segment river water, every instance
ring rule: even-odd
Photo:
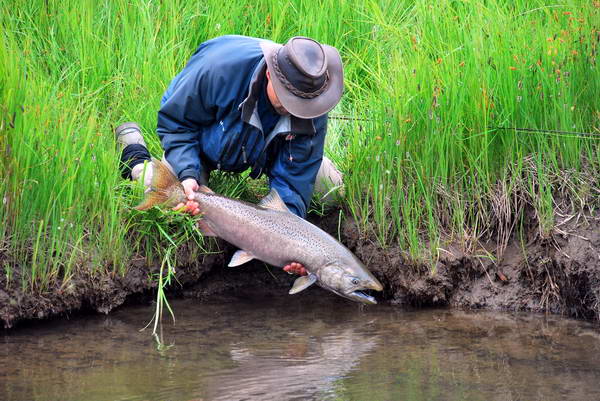
[[[148,330],[139,332],[154,312],[151,306],[125,307],[106,316],[87,316],[26,326],[0,335],[0,400],[314,400],[600,400],[600,330],[596,324],[549,316],[443,310],[406,310],[387,305],[362,307],[317,289],[312,289],[296,296],[246,296],[214,298],[210,301],[179,300],[171,301],[177,320],[175,326],[164,318],[160,348]]]

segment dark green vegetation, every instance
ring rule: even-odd
[[[0,5],[0,283],[32,292],[67,286],[76,272],[124,274],[134,255],[144,255],[149,263],[159,263],[176,243],[198,240],[192,225],[181,216],[137,213],[130,208],[140,198],[140,189],[119,179],[112,129],[124,120],[140,121],[154,155],[161,151],[153,132],[161,93],[199,43],[214,36],[231,33],[265,37],[281,42],[294,35],[310,36],[339,48],[345,64],[346,93],[333,114],[347,118],[331,120],[328,152],[346,174],[345,210],[357,220],[361,232],[375,236],[382,246],[399,246],[408,258],[433,265],[444,243],[452,241],[471,253],[481,241],[496,241],[495,257],[500,256],[509,239],[534,225],[540,239],[549,238],[555,229],[556,210],[563,214],[597,207],[600,165],[600,73],[597,56],[600,45],[600,3],[596,1],[459,1],[421,2],[390,0],[355,2],[306,0],[283,2],[270,1],[202,2],[176,1],[4,1]],[[214,190],[256,201],[256,187],[247,180],[223,176]],[[544,132],[515,131],[513,127],[536,129]],[[202,252],[195,244],[190,254]]]

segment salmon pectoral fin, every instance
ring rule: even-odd
[[[234,253],[234,254],[231,260],[228,265],[230,267],[234,267],[239,266],[248,262],[256,258],[255,257],[252,253],[243,250],[239,250]]]
[[[215,237],[217,236],[212,230],[205,220],[201,218],[197,221],[197,225],[199,229],[203,236],[210,236]]]
[[[292,295],[302,291],[307,288],[314,284],[317,280],[317,278],[315,274],[308,274],[310,275],[300,277],[296,279],[292,287],[289,292],[290,295]]]

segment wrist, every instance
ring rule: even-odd
[[[182,182],[187,179],[194,179],[198,185],[207,185],[207,181],[204,176],[201,172],[190,169],[189,169],[182,171],[179,175],[179,181]]]

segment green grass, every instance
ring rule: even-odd
[[[567,195],[575,208],[595,207],[600,159],[597,136],[517,131],[497,127],[600,133],[600,76],[598,66],[600,3],[592,1],[455,1],[423,2],[390,0],[355,2],[324,0],[216,2],[158,1],[4,1],[0,3],[0,222],[0,266],[7,281],[19,277],[23,287],[42,291],[55,281],[68,280],[76,269],[124,273],[132,253],[145,252],[150,260],[161,260],[169,246],[158,227],[187,230],[190,242],[195,238],[190,223],[180,216],[141,215],[131,210],[141,191],[119,179],[112,129],[122,121],[139,121],[153,154],[160,156],[160,147],[154,132],[159,99],[172,77],[179,71],[199,43],[214,36],[231,33],[257,36],[284,42],[291,36],[306,35],[339,48],[345,64],[346,93],[335,113],[352,119],[332,120],[326,152],[344,169],[346,185],[344,205],[365,232],[373,233],[383,246],[399,245],[412,259],[432,261],[446,240],[458,241],[468,249],[478,240],[491,238],[503,243],[523,218],[524,206],[532,207],[542,237],[552,233],[555,204]],[[223,176],[218,187],[223,194],[248,196],[253,190],[248,180]]]

